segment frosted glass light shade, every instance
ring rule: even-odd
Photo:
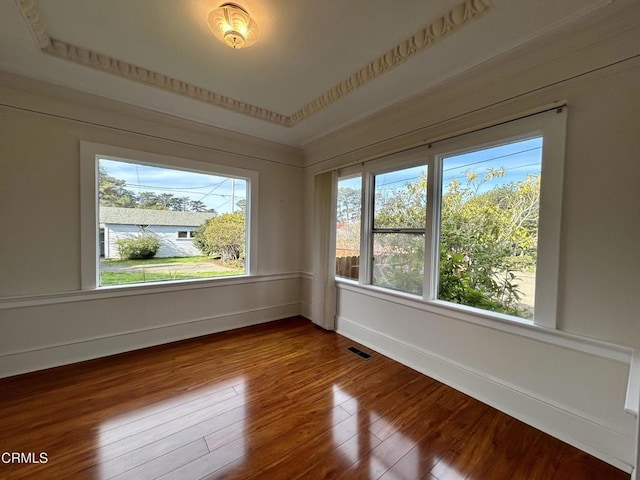
[[[243,8],[231,3],[225,3],[218,8],[210,12],[208,19],[208,25],[216,37],[224,43],[234,49],[247,47],[253,44],[257,40],[258,34],[258,27],[256,23]]]

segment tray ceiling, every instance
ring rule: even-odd
[[[585,0],[514,2],[507,0],[403,0],[358,0],[323,2],[312,0],[246,0],[241,2],[260,25],[260,37],[254,46],[234,51],[216,40],[206,24],[207,13],[221,3],[208,0],[114,2],[110,0],[17,0],[0,4],[0,68],[178,116],[290,144],[300,144],[410,96],[505,51],[577,19],[611,1]]]

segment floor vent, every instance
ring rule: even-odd
[[[358,348],[351,346],[352,347],[348,347],[347,350],[357,355],[366,360],[367,359],[369,359],[373,356],[369,354],[358,349]]]

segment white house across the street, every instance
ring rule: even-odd
[[[194,244],[193,240],[195,232],[204,222],[215,215],[210,212],[191,212],[111,207],[99,207],[100,241],[101,256],[107,259],[120,259],[116,240],[136,237],[146,232],[154,235],[160,242],[161,246],[155,257],[175,257],[201,255],[200,251]]]

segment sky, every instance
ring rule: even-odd
[[[99,166],[105,169],[107,174],[116,178],[123,180],[128,184],[126,188],[137,194],[148,191],[158,194],[169,193],[179,197],[188,197],[193,200],[200,200],[205,203],[208,209],[215,209],[218,214],[231,212],[232,200],[236,203],[242,199],[246,199],[246,180],[236,178],[232,183],[232,178],[193,172],[104,159],[99,159]],[[232,195],[232,184],[233,182],[233,198]]]
[[[466,179],[465,171],[471,171],[481,176],[491,168],[496,169],[504,168],[505,172],[504,177],[494,179],[487,188],[479,190],[483,191],[504,184],[523,180],[529,175],[539,175],[541,166],[542,137],[531,139],[448,157],[443,159],[443,190],[445,191],[450,182],[454,178],[464,183]]]
[[[517,142],[451,156],[445,156],[443,160],[443,191],[445,192],[452,179],[456,179],[462,183],[466,181],[466,171],[473,172],[481,176],[491,168],[496,169],[504,168],[506,174],[487,183],[478,191],[482,192],[503,184],[523,180],[529,175],[539,175],[541,166],[542,137]],[[427,171],[424,165],[375,176],[377,187],[398,188],[409,182],[416,182],[422,173]],[[340,187],[360,188],[360,177],[355,177],[348,179],[340,180]]]

